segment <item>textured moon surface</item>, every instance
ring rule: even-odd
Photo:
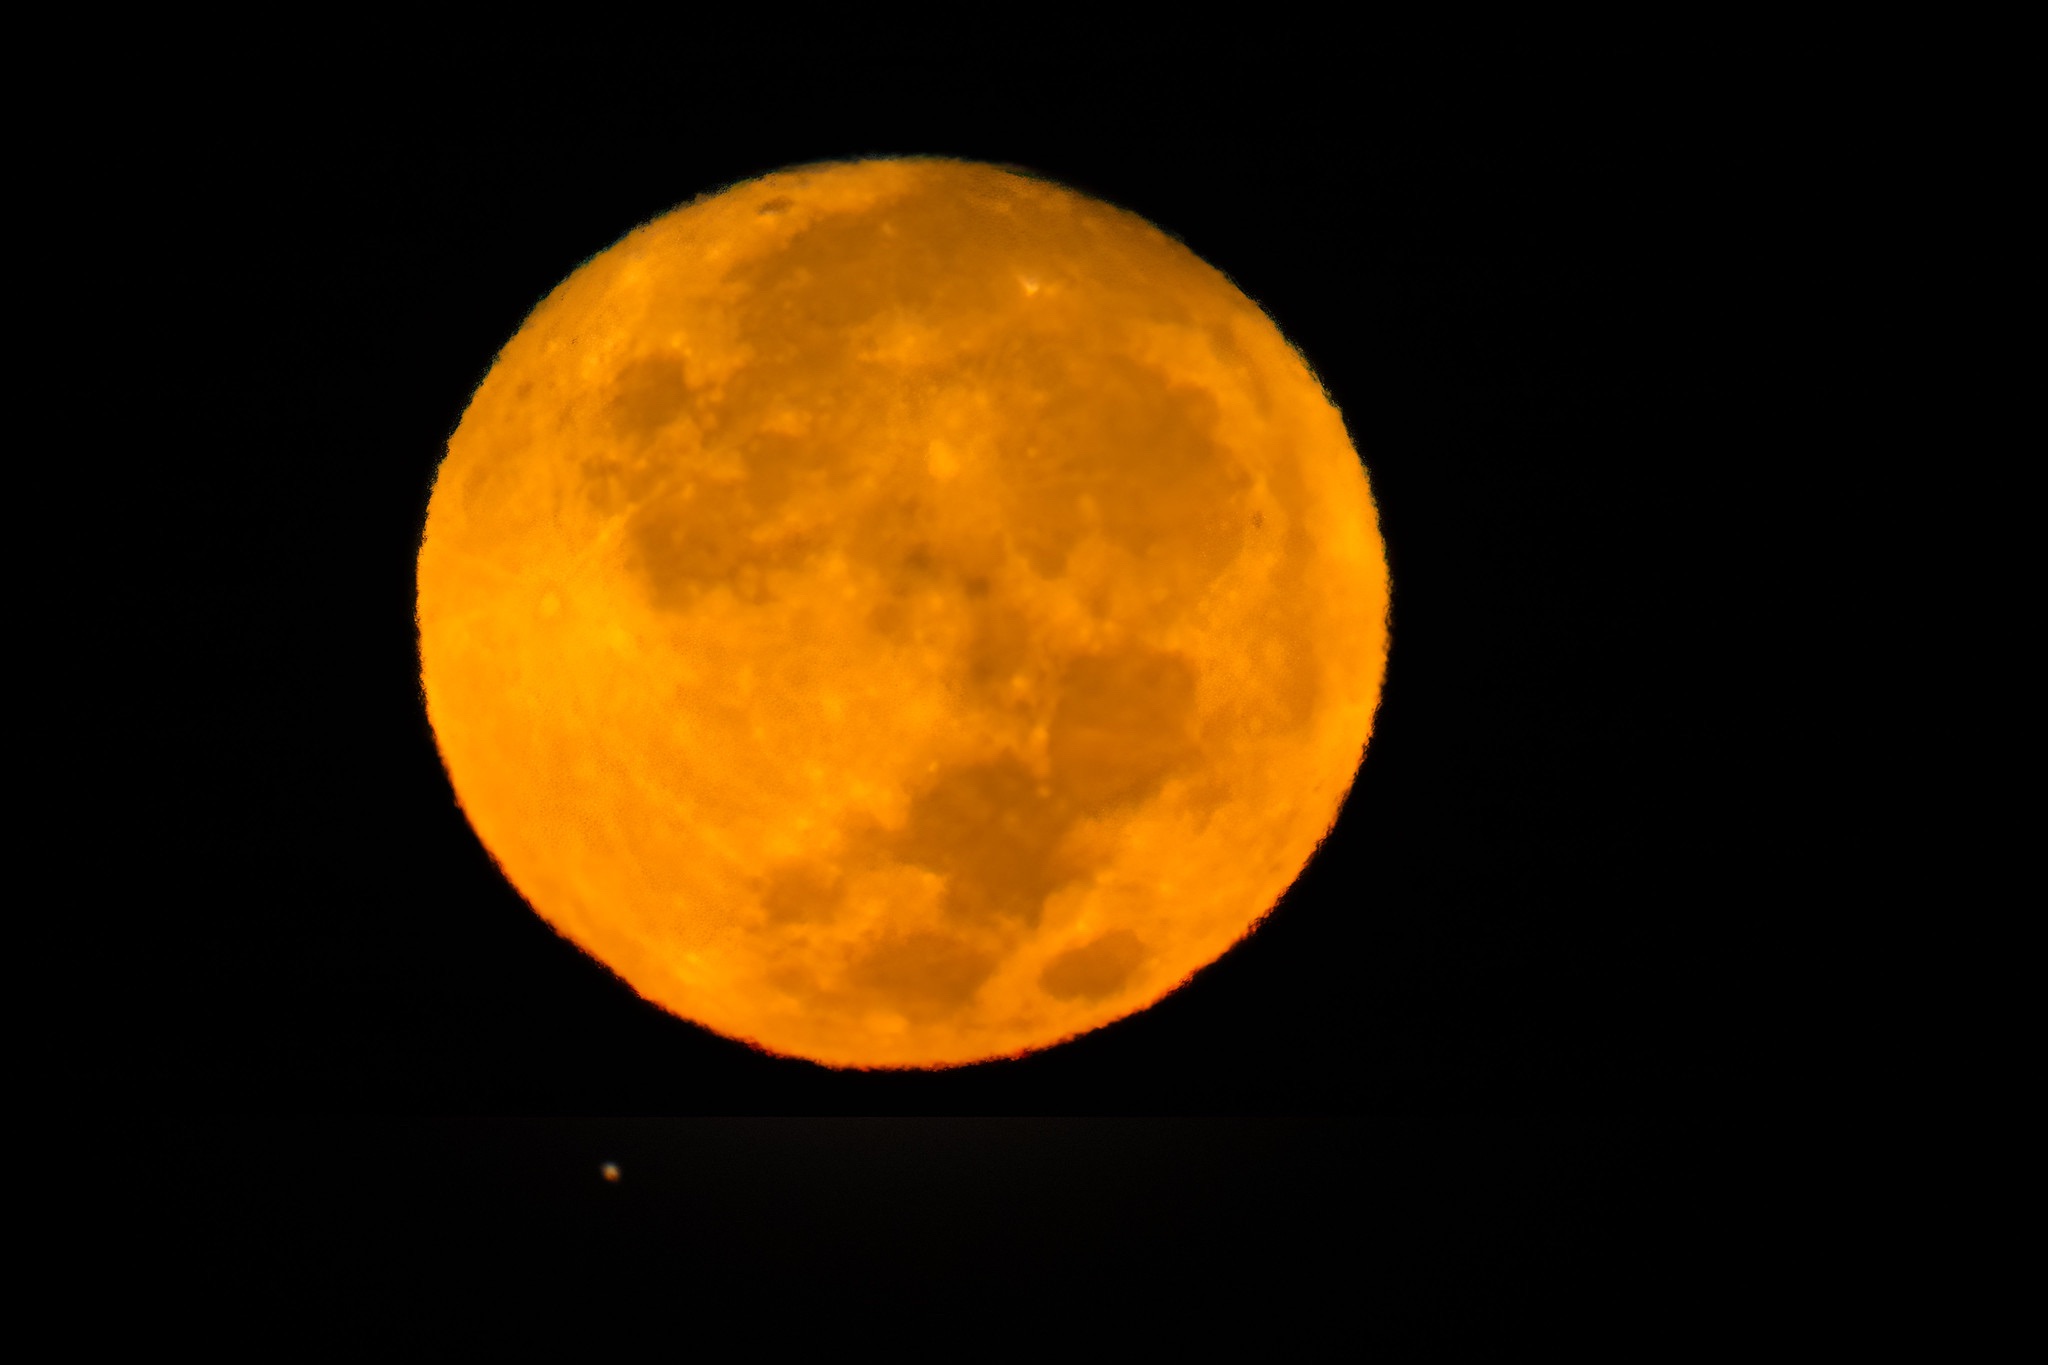
[[[418,564],[418,625],[427,713],[457,797],[481,840],[535,911],[650,1001],[721,1034],[840,1067],[940,1067],[1040,1049],[1146,1007],[1230,948],[1274,906],[1331,827],[1370,736],[1385,665],[1388,581],[1369,481],[1339,414],[1302,358],[1254,303],[1176,240],[1129,213],[1022,173],[966,162],[909,159],[820,164],[747,181],[646,224],[582,266],[540,303],[495,360],[452,437],[432,493]]]

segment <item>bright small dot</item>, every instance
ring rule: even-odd
[[[617,1182],[620,1178],[620,1169],[616,1163],[606,1162],[601,1167],[601,1173],[604,1179],[609,1182]]]

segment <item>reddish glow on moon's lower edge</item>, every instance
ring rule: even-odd
[[[536,912],[653,1002],[723,1034],[837,1067],[947,1066],[1041,1048],[1146,1007],[1231,947],[1274,905],[1329,829],[1369,739],[1385,662],[1388,583],[1372,494],[1338,411],[1272,322],[1222,275],[1143,220],[1045,181],[973,162],[886,160],[802,167],[735,186],[642,226],[563,281],[504,347],[453,435],[433,493],[417,570],[422,677],[430,719],[457,796],[482,841]]]

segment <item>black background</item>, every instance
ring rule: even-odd
[[[1678,646],[1688,503],[1711,456],[1709,374],[1743,169],[1725,134],[1734,101],[1649,62],[1626,81],[1420,79],[1319,36],[1180,36],[1115,48],[1045,31],[908,38],[804,21],[802,33],[531,32],[415,47],[360,38],[243,63],[216,55],[181,67],[144,161],[164,298],[151,314],[184,425],[167,447],[133,453],[159,534],[135,610],[135,650],[160,679],[144,793],[170,818],[135,838],[147,1016],[119,1041],[141,1107],[162,1130],[160,1252],[192,1271],[179,1311],[194,1330],[348,1348],[1006,1353],[1342,1351],[1388,1327],[1444,1339],[1558,1313],[1612,1325],[1655,1296],[1677,1212],[1656,1202],[1658,1136],[1692,1085],[1685,936],[1699,925],[1694,820],[1711,723],[1674,721],[1680,682],[1714,663]],[[418,700],[412,566],[435,462],[496,349],[558,280],[640,222],[734,180],[805,161],[891,152],[954,155],[1018,165],[1123,205],[1174,233],[1263,305],[1326,381],[1371,471],[1396,594],[1386,695],[1365,767],[1326,848],[1258,933],[1154,1009],[1042,1055],[941,1073],[844,1073],[759,1054],[659,1012],[544,926],[497,874],[454,804]]]

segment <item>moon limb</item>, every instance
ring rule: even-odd
[[[726,1034],[835,1065],[948,1065],[1042,1047],[1148,1005],[1248,932],[1284,890],[1330,825],[1370,733],[1385,653],[1386,568],[1367,481],[1333,405],[1270,321],[1222,276],[1143,220],[1044,182],[968,162],[882,161],[797,169],[744,184],[645,225],[564,281],[508,343],[466,412],[436,483],[419,564],[423,687],[445,763],[478,834],[537,912],[656,1003]]]

